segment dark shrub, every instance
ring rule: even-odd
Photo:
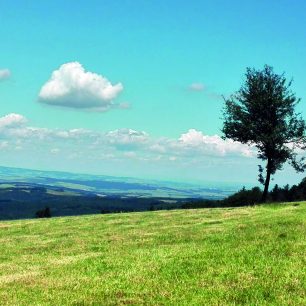
[[[49,207],[44,208],[46,209],[38,210],[35,215],[37,219],[38,218],[50,218],[51,216],[51,211]]]
[[[247,190],[244,188],[236,193],[223,200],[222,201],[223,207],[229,207],[244,206],[255,205],[255,204],[260,202],[261,201],[262,193],[261,189],[259,187],[255,187],[250,190]]]

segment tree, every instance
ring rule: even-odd
[[[300,114],[295,112],[295,107],[300,101],[291,90],[292,81],[288,82],[283,74],[279,75],[274,72],[272,67],[266,65],[263,70],[258,70],[247,68],[246,75],[246,79],[240,90],[233,95],[229,99],[225,99],[225,104],[223,116],[224,120],[223,129],[224,139],[228,138],[245,144],[257,146],[258,152],[258,158],[266,162],[265,171],[265,177],[263,167],[259,164],[259,180],[264,186],[264,190],[262,194],[262,201],[265,202],[267,197],[271,177],[278,170],[280,170],[285,162],[289,162],[297,172],[303,172],[306,168],[304,158],[298,159],[296,149],[306,149],[305,123]]]

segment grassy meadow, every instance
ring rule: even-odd
[[[206,209],[163,211],[115,214],[0,222],[0,305],[306,305],[306,202],[229,209]]]

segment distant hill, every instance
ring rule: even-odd
[[[215,200],[222,199],[236,190],[229,188],[225,189],[217,188],[207,188],[195,185],[166,182],[149,181],[129,178],[67,173],[66,172],[44,171],[4,167],[0,167],[0,220],[27,218],[33,218],[37,211],[49,207],[53,216],[59,216],[89,214],[128,211],[143,211],[147,210],[180,208],[184,202],[196,199],[208,199]]]
[[[199,185],[184,183],[167,182],[159,181],[138,179],[126,177],[116,177],[100,175],[78,174],[64,172],[50,171],[44,171],[16,168],[4,167],[0,167],[0,182],[4,183],[11,182],[16,182],[31,183],[59,187],[63,187],[95,193],[101,193],[104,195],[117,195],[139,197],[162,197],[185,198],[196,198],[219,199],[223,198],[236,191],[240,187],[236,186],[211,186],[207,187]]]
[[[9,183],[0,183],[0,220],[20,219],[29,218],[34,218],[37,212],[48,207],[51,211],[51,216],[62,216],[119,212],[145,211],[150,210],[180,208],[187,199],[181,198],[176,199],[172,198],[152,197],[147,197],[97,194],[91,191],[48,185],[29,183],[11,182]]]

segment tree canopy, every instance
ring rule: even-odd
[[[225,138],[229,138],[235,141],[250,145],[254,145],[258,150],[258,158],[266,162],[266,171],[265,178],[263,174],[264,168],[259,164],[259,181],[265,186],[262,198],[262,202],[266,200],[271,175],[280,170],[285,162],[289,162],[297,172],[303,172],[306,168],[303,158],[298,158],[297,151],[306,148],[305,122],[299,113],[295,111],[296,106],[300,101],[291,90],[292,81],[287,81],[284,74],[276,74],[271,66],[266,65],[262,70],[247,68],[245,82],[237,92],[228,99],[225,99],[223,132]]]

